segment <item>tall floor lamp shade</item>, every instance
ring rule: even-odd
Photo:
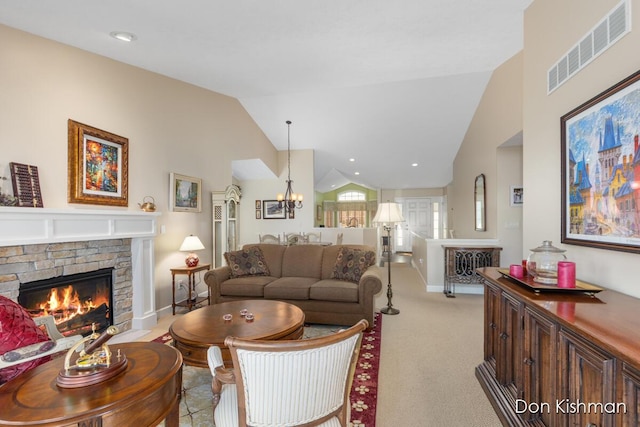
[[[391,280],[391,251],[390,247],[391,237],[391,230],[394,224],[400,222],[404,221],[399,205],[395,203],[386,202],[379,205],[375,216],[372,221],[375,224],[382,224],[386,232],[389,246],[387,253],[388,280],[387,295],[388,305],[380,310],[384,314],[392,315],[399,314],[399,310],[393,307],[392,302],[392,298],[393,294]]]

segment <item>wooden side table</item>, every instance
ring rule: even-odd
[[[194,275],[198,272],[208,270],[210,269],[210,264],[200,264],[194,267],[188,267],[188,266],[173,268],[170,269],[172,276],[172,311],[174,316],[176,306],[187,307],[190,312],[196,304],[206,300],[209,306],[210,304],[210,290],[207,285],[207,296],[200,297],[196,295],[193,299],[192,296],[192,292],[194,281]],[[176,285],[175,280],[175,276],[180,274],[187,275],[188,277],[188,296],[186,301],[176,303],[175,294]]]
[[[127,357],[128,363],[124,372],[102,383],[74,389],[59,388],[56,384],[56,377],[64,365],[64,358],[60,357],[37,367],[18,376],[0,387],[0,426],[100,426],[105,427],[134,426],[156,426],[164,419],[166,427],[179,427],[179,404],[181,396],[183,359],[180,353],[173,347],[159,343],[135,342],[110,346],[111,351],[115,353],[119,350]]]

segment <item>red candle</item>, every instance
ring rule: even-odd
[[[527,264],[527,259],[523,259],[522,262],[523,272],[523,276],[527,276],[528,275]]]
[[[510,265],[510,275],[516,278],[522,278],[524,273],[523,274],[523,269],[522,265],[517,264],[514,264]]]
[[[576,276],[575,263],[570,261],[558,261],[558,267],[557,286],[561,288],[575,288],[576,284]]]

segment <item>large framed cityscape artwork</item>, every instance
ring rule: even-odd
[[[606,249],[640,253],[640,70],[561,117],[562,197],[562,243],[594,247]]]

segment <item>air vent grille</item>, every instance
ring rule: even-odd
[[[623,0],[613,9],[587,34],[560,59],[549,69],[547,77],[548,79],[548,94],[551,93],[625,35],[631,31],[631,5],[630,0]]]

